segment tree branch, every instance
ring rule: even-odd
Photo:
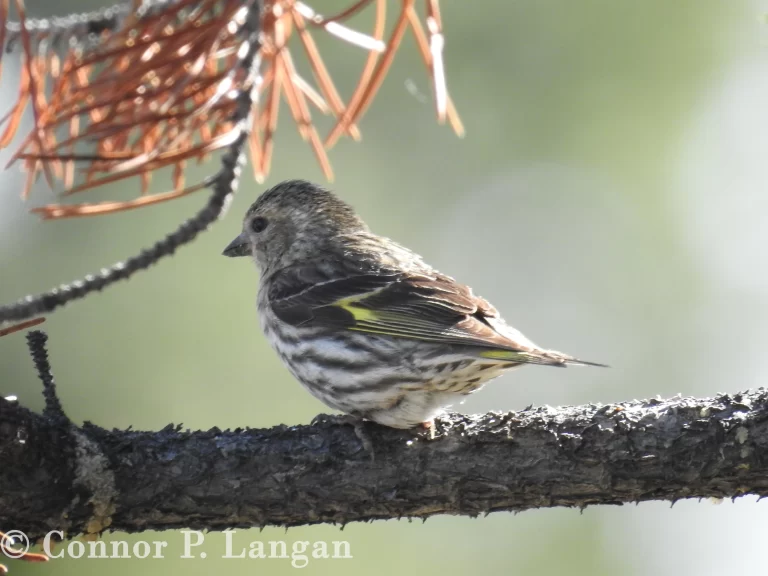
[[[316,425],[227,431],[213,430],[190,432],[171,425],[158,432],[106,430],[88,423],[78,428],[52,410],[46,415],[35,414],[12,401],[0,400],[0,526],[23,530],[34,539],[53,529],[76,533],[97,533],[107,529],[129,532],[187,527],[217,530],[233,527],[332,523],[447,514],[475,516],[493,511],[662,500],[768,494],[768,391],[761,389],[709,399],[681,398],[559,408],[529,408],[520,412],[471,416],[449,415],[437,421],[433,440],[427,432],[401,431],[367,423],[366,430],[374,446],[374,461],[362,446],[352,427],[324,421]],[[49,385],[47,403],[52,406],[52,389]]]
[[[104,31],[113,31],[118,28],[120,21],[129,12],[130,4],[122,3],[90,12],[71,14],[65,16],[37,19],[27,19],[24,23],[9,21],[4,24],[7,36],[5,45],[1,47],[4,53],[12,53],[20,42],[22,28],[34,36],[35,40],[45,38],[55,46],[63,41],[73,37],[78,40],[87,41],[90,35],[96,36]]]
[[[230,78],[241,77],[243,88],[236,97],[237,106],[233,116],[230,142],[221,158],[222,167],[215,175],[206,180],[206,186],[212,190],[208,202],[198,213],[184,222],[175,230],[135,256],[104,269],[97,276],[89,275],[81,280],[60,286],[38,296],[28,296],[13,304],[0,306],[0,323],[26,320],[33,317],[49,313],[71,301],[82,298],[93,292],[100,291],[112,284],[131,277],[135,273],[148,268],[163,258],[172,255],[180,247],[192,241],[219,219],[237,189],[242,165],[244,161],[244,148],[252,123],[252,110],[257,94],[254,85],[258,71],[260,1],[250,0],[243,3],[247,13],[238,32],[244,48],[234,69],[230,71]],[[161,4],[161,0],[149,4]]]

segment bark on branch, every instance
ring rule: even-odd
[[[91,533],[107,529],[129,532],[187,527],[217,530],[233,527],[278,525],[282,526],[449,514],[473,516],[493,511],[561,506],[578,507],[639,501],[768,494],[768,391],[761,389],[709,399],[681,398],[559,408],[530,408],[520,412],[466,416],[452,414],[437,422],[434,440],[425,432],[398,431],[367,423],[366,431],[374,445],[375,460],[371,460],[351,426],[324,421],[316,425],[227,431],[214,430],[191,432],[172,426],[156,432],[103,429],[89,423],[79,427],[62,418],[54,403],[55,390],[50,378],[45,415],[36,414],[11,401],[0,399],[0,527],[24,530],[30,537],[38,537],[52,529]]]

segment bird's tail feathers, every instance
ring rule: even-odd
[[[565,357],[565,365],[584,366],[590,366],[595,367],[610,368],[610,366],[606,364],[599,363],[588,361],[581,360],[573,357]]]
[[[582,360],[554,351],[537,349],[528,351],[518,350],[501,350],[497,349],[483,352],[481,356],[487,358],[510,362],[533,364],[561,367],[566,367],[570,365],[579,366],[610,367],[604,364]]]

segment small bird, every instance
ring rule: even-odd
[[[419,255],[387,238],[374,234],[349,205],[322,187],[301,179],[281,182],[265,192],[248,208],[241,233],[222,252],[229,257],[252,256],[261,272],[257,303],[262,330],[291,373],[319,400],[361,422],[364,418],[394,428],[428,427],[443,410],[505,372],[527,363],[554,366],[581,365],[606,366],[538,347],[517,330],[507,325],[493,306],[464,285],[426,264]]]

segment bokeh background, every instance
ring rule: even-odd
[[[362,121],[363,143],[341,142],[330,154],[338,177],[332,187],[357,208],[375,231],[395,238],[494,302],[512,324],[543,345],[614,366],[611,370],[528,368],[501,378],[457,408],[466,412],[519,409],[529,404],[563,405],[682,394],[706,396],[764,385],[768,368],[768,299],[766,159],[768,155],[768,56],[765,2],[738,0],[520,0],[512,2],[443,2],[449,87],[468,130],[463,141],[435,122],[429,81],[412,38],[408,37],[378,98]],[[258,330],[255,303],[258,274],[248,261],[222,258],[219,252],[238,233],[243,212],[264,188],[288,177],[324,181],[311,153],[288,121],[284,109],[272,173],[264,186],[247,174],[227,217],[199,239],[149,271],[53,314],[46,324],[60,396],[71,418],[108,427],[158,429],[172,421],[196,429],[306,423],[325,408],[290,378]],[[353,560],[312,560],[304,571],[315,574],[462,574],[490,569],[512,574],[595,575],[765,574],[766,504],[749,497],[730,502],[647,503],[637,506],[499,513],[480,519],[437,517],[425,522],[392,521],[361,524],[240,532],[237,540],[348,540]],[[27,210],[55,198],[42,183],[26,204],[19,199],[24,176],[15,167],[0,173],[0,301],[6,302],[79,277],[132,254],[168,232],[205,201],[205,194],[134,212],[83,220],[41,222]],[[172,532],[146,534],[144,538],[169,540],[167,560],[67,560],[39,566],[12,564],[14,574],[252,574],[284,574],[294,571],[288,560],[221,560],[223,537],[209,535],[207,560],[180,560],[182,536]],[[26,406],[40,410],[43,400],[21,334],[0,340],[0,395],[16,394]],[[330,68],[345,96],[352,88],[364,55],[339,41],[318,36]],[[99,8],[98,0],[26,0],[31,17]],[[0,99],[10,105],[18,61],[6,56]],[[139,185],[133,181],[88,197],[132,197]],[[314,0],[314,9],[328,14],[349,2]],[[211,163],[190,175],[189,182],[215,169]],[[154,179],[155,190],[169,187],[163,175]],[[364,29],[371,21],[368,13],[355,21]]]

